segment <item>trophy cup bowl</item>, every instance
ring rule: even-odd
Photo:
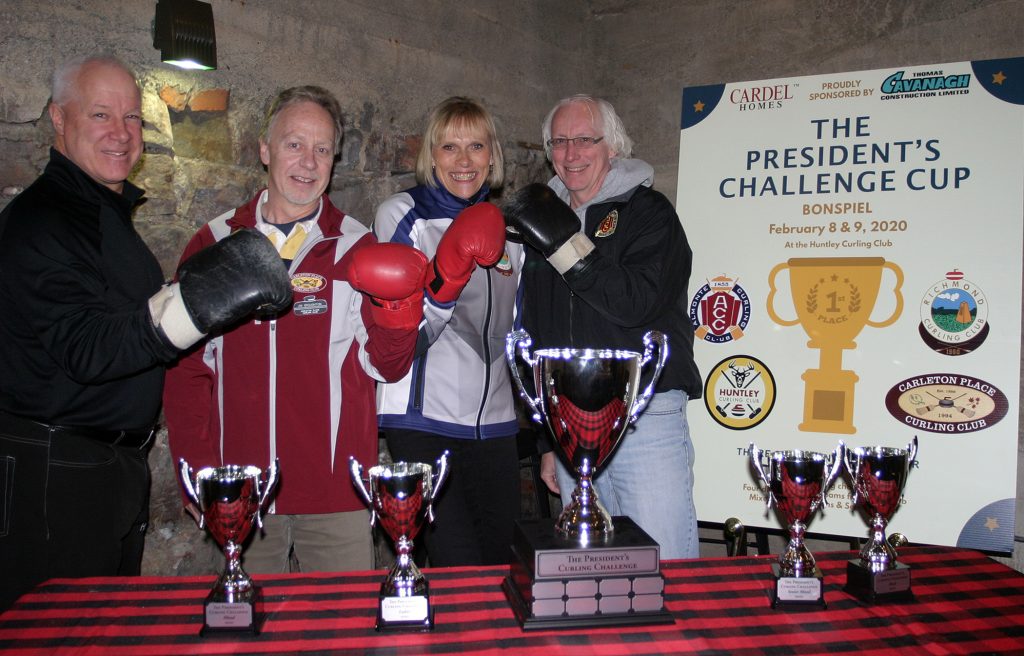
[[[764,452],[751,443],[749,449],[751,463],[765,487],[766,504],[768,509],[774,506],[781,519],[788,525],[790,536],[789,543],[773,567],[776,580],[773,608],[780,603],[824,604],[821,588],[821,573],[804,542],[807,525],[814,513],[821,507],[827,505],[826,496],[827,490],[843,466],[844,443],[840,442],[831,456],[821,453],[801,450]]]
[[[667,339],[661,332],[651,331],[644,335],[645,350],[643,354],[632,351],[605,349],[541,349],[530,355],[531,338],[525,330],[509,333],[506,342],[506,355],[513,378],[521,395],[533,412],[533,421],[545,423],[570,470],[576,474],[577,486],[554,526],[558,534],[584,545],[607,538],[615,531],[611,518],[600,502],[593,486],[593,479],[618,445],[628,425],[636,420],[649,401],[668,355]],[[538,397],[534,398],[526,391],[516,365],[516,351],[531,369]],[[641,370],[653,357],[655,347],[658,352],[653,378],[643,392],[639,391]]]
[[[433,505],[439,490],[447,476],[449,451],[444,451],[434,467],[423,463],[396,462],[389,465],[380,465],[369,468],[367,481],[363,479],[363,467],[354,457],[350,457],[350,472],[354,485],[371,510],[370,524],[379,523],[395,543],[397,555],[396,561],[381,585],[376,630],[398,629],[431,630],[434,624],[433,611],[429,603],[429,584],[411,557],[414,541],[425,523],[433,523]]]
[[[231,465],[204,468],[195,473],[184,459],[179,460],[179,477],[188,498],[199,516],[199,527],[207,529],[224,551],[226,562],[225,569],[217,580],[204,605],[204,626],[200,633],[224,631],[232,632],[243,631],[258,633],[259,627],[258,607],[259,591],[249,576],[242,568],[240,560],[242,545],[255,526],[262,526],[261,511],[277,484],[279,468],[277,460],[264,472],[259,467]]]
[[[885,534],[886,525],[900,504],[903,490],[911,467],[916,459],[918,441],[916,435],[905,449],[882,447],[862,447],[847,450],[845,463],[853,484],[853,504],[862,506],[870,518],[871,536],[860,552],[859,560],[849,561],[847,569],[847,591],[867,601],[879,601],[887,599],[906,599],[910,597],[910,568],[897,562],[897,553]]]

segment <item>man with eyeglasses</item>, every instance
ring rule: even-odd
[[[530,247],[522,276],[523,302],[522,324],[532,337],[535,348],[611,348],[639,350],[646,331],[657,330],[667,334],[670,354],[649,405],[594,481],[599,498],[611,515],[628,515],[660,544],[662,559],[698,557],[698,537],[693,497],[693,452],[685,411],[687,400],[699,398],[703,387],[693,356],[693,329],[687,314],[687,289],[693,256],[677,214],[666,197],[652,188],[653,168],[645,162],[631,158],[632,142],[614,108],[605,100],[579,94],[559,101],[547,116],[543,126],[544,144],[556,174],[547,185],[532,184],[519,191],[506,206],[506,220]],[[551,452],[542,457],[542,478],[567,504],[575,483],[573,477]]]

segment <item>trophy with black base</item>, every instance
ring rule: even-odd
[[[516,523],[511,571],[502,586],[523,629],[663,623],[675,621],[664,608],[664,579],[660,572],[660,546],[628,517],[611,517],[599,501],[592,481],[616,448],[626,430],[647,405],[668,355],[665,336],[652,330],[644,336],[645,353],[607,349],[545,349],[529,354],[532,341],[526,331],[516,331],[507,335],[506,356],[521,395],[532,410],[534,422],[544,421],[567,467],[576,474],[577,482],[569,503],[556,520],[521,521]],[[516,352],[532,370],[538,397],[533,399],[524,387],[516,365]],[[641,369],[654,359],[655,369],[649,385],[640,393]]]
[[[751,464],[764,484],[767,509],[774,506],[782,519],[789,524],[790,540],[778,561],[772,565],[775,583],[772,593],[772,607],[815,605],[825,607],[822,582],[822,573],[804,542],[807,524],[819,507],[826,506],[826,492],[843,466],[844,443],[840,442],[830,459],[826,454],[800,450],[764,452],[751,443],[749,449]]]
[[[911,587],[911,571],[908,565],[898,562],[895,550],[885,535],[885,527],[901,501],[903,489],[911,467],[916,458],[918,443],[916,435],[906,449],[880,447],[862,447],[846,451],[846,465],[853,482],[854,504],[863,506],[871,518],[871,537],[860,552],[859,559],[848,561],[845,591],[865,602],[906,601],[913,598]]]
[[[430,603],[428,582],[412,558],[413,540],[426,522],[434,522],[433,503],[448,473],[448,451],[444,451],[433,469],[429,464],[398,462],[370,467],[368,487],[362,477],[363,468],[354,457],[350,458],[350,472],[354,485],[371,509],[370,526],[378,522],[395,542],[397,559],[380,587],[376,631],[397,630],[430,631],[434,626],[434,612]]]
[[[261,592],[241,566],[240,560],[242,546],[254,526],[262,526],[261,511],[276,485],[278,478],[278,464],[276,460],[264,473],[259,467],[230,465],[203,468],[194,474],[185,460],[179,460],[179,478],[199,518],[199,527],[207,529],[224,550],[226,561],[225,569],[204,602],[204,624],[199,635],[221,632],[244,632],[258,634],[263,617],[261,610]]]

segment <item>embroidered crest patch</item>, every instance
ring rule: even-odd
[[[594,236],[598,238],[608,237],[614,233],[616,229],[618,220],[618,210],[613,210],[602,220],[597,229]]]

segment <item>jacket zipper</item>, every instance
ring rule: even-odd
[[[487,284],[487,299],[486,310],[482,330],[482,334],[485,369],[483,392],[479,406],[475,429],[476,435],[476,439],[482,439],[481,430],[482,417],[488,396],[489,388],[491,364],[489,333],[492,305],[493,305],[491,275],[490,269],[485,269]]]

